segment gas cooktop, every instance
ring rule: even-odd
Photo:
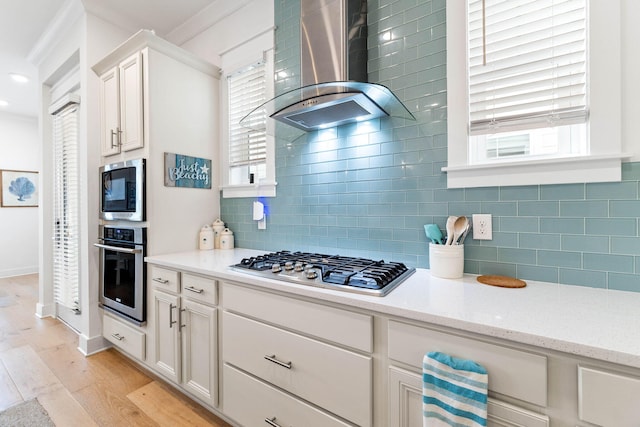
[[[382,260],[378,261],[362,258],[301,252],[280,251],[243,259],[240,263],[230,266],[232,270],[267,278],[325,288],[377,296],[384,296],[415,272],[415,268],[407,268],[403,263],[386,262]]]

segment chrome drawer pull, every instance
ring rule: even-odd
[[[114,334],[110,335],[114,338],[119,341],[122,341],[124,338],[124,336],[119,335],[121,334],[115,333]]]
[[[274,417],[270,419],[266,417],[264,421],[268,424],[273,427],[281,427],[280,425],[275,422],[276,418],[277,417]]]
[[[265,355],[263,358],[272,362],[288,369],[291,369],[292,367],[292,363],[291,361],[287,362],[286,363],[276,359],[276,355],[275,354],[270,356]]]
[[[177,306],[177,305],[170,304],[169,309],[169,327],[172,328],[173,324],[177,323],[177,321],[173,320],[173,309],[178,307]]]
[[[195,288],[191,286],[187,287],[185,287],[185,290],[189,290],[188,291],[200,294],[204,292],[204,290],[202,289]]]
[[[170,283],[169,282],[169,280],[160,278],[153,278],[152,280],[159,283],[164,284]]]

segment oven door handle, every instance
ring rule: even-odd
[[[99,243],[92,244],[96,247],[108,250],[130,254],[135,254],[142,253],[142,249],[133,249],[114,246],[101,244]]]

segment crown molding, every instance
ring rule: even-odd
[[[39,66],[70,25],[75,22],[84,15],[84,8],[80,0],[67,0],[51,22],[43,32],[27,56],[27,61],[35,66]]]
[[[165,37],[168,41],[180,46],[196,37],[217,23],[225,19],[239,10],[250,4],[253,0],[237,0],[233,1],[223,0],[215,0],[208,6],[168,33]]]

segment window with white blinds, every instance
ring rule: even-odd
[[[469,0],[467,17],[468,41],[468,71],[470,158],[472,163],[490,162],[505,159],[584,154],[587,148],[586,125],[588,115],[587,84],[586,0]]]
[[[76,311],[80,311],[79,298],[79,187],[78,164],[78,132],[79,98],[70,95],[57,107],[52,107],[53,121],[54,168],[53,185],[53,285],[55,302]]]
[[[565,125],[586,122],[588,112],[587,91],[586,0],[470,0],[468,8],[468,46],[470,135]]]
[[[622,8],[619,0],[446,0],[447,96],[447,165],[441,169],[447,173],[447,186],[451,188],[620,181],[621,177],[622,142],[621,123],[622,42],[620,28]]]
[[[266,177],[267,136],[266,129],[267,115],[254,115],[253,121],[245,126],[240,125],[240,120],[266,101],[266,74],[264,61],[243,69],[227,77],[228,93],[228,127],[229,131],[228,142],[229,185],[235,185],[252,184]]]

